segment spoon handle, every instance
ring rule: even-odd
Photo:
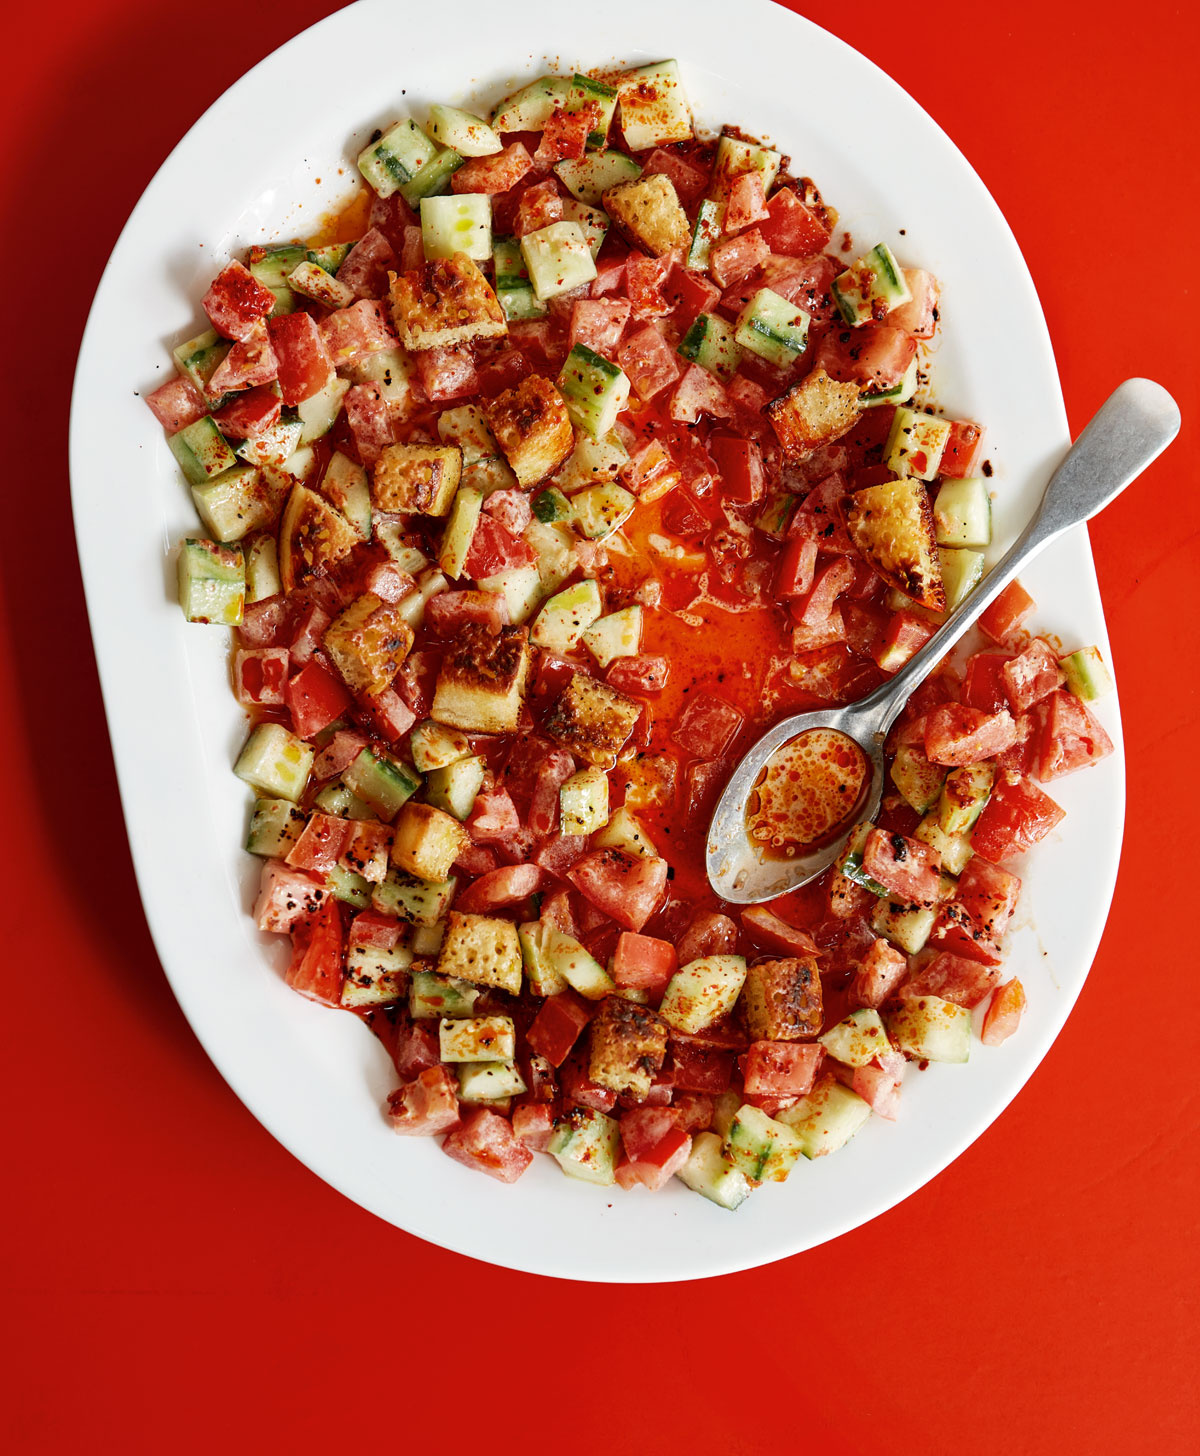
[[[1092,517],[1118,496],[1172,441],[1180,428],[1180,410],[1169,392],[1148,379],[1132,378],[1120,385],[1100,408],[1051,477],[1038,510],[1020,537],[923,647],[889,680],[856,707],[859,718],[875,717],[874,730],[884,735],[908,697],[1028,562],[1057,536]]]

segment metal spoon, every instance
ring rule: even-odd
[[[911,694],[1022,568],[1052,540],[1101,511],[1167,447],[1180,429],[1180,412],[1174,400],[1160,385],[1136,377],[1121,384],[1096,413],[1049,480],[1037,513],[1004,558],[989,572],[921,650],[887,682],[856,704],[793,715],[771,728],[740,761],[717,804],[709,830],[706,860],[710,884],[723,899],[738,904],[760,903],[810,881],[837,858],[853,825],[875,817],[882,794],[884,776],[883,745],[890,727]],[[816,728],[835,730],[856,741],[868,759],[871,782],[865,798],[841,835],[807,855],[783,861],[762,858],[747,836],[747,810],[750,793],[773,754],[800,735]]]

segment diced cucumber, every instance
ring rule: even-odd
[[[595,262],[586,237],[577,222],[561,220],[524,235],[520,241],[521,252],[536,298],[542,302],[589,282],[596,277]]]
[[[422,781],[419,775],[409,766],[380,748],[365,747],[343,773],[343,779],[350,790],[376,811],[380,818],[390,822],[402,806],[421,786]]]
[[[560,787],[560,805],[562,833],[570,835],[589,835],[603,827],[609,819],[609,783],[606,773],[598,767],[589,766],[571,775]]]
[[[529,638],[534,645],[559,654],[569,653],[577,646],[587,628],[600,617],[603,609],[599,588],[594,580],[585,578],[553,596],[543,606],[533,624]]]
[[[408,970],[412,962],[413,952],[409,946],[400,942],[390,951],[377,946],[361,944],[351,939],[347,953],[346,972],[342,987],[341,1006],[349,1008],[359,1008],[394,1003],[404,996],[408,980]]]
[[[502,150],[501,137],[484,120],[467,111],[447,105],[434,104],[429,107],[430,118],[428,130],[431,137],[442,146],[452,149],[464,157],[492,156]]]
[[[237,459],[211,417],[206,415],[168,437],[167,443],[189,484],[194,486],[201,485],[236,465]]]
[[[601,151],[606,147],[608,134],[616,108],[618,96],[617,89],[578,73],[572,77],[568,92],[567,111],[575,112],[590,104],[598,105],[600,113],[595,128],[589,133],[586,144],[589,151]]]
[[[339,281],[323,268],[306,257],[288,276],[287,282],[292,291],[314,300],[326,307],[333,309],[343,309],[353,304],[356,295],[353,289]]]
[[[844,848],[834,864],[829,889],[830,910],[837,918],[846,919],[856,913],[858,907],[857,882],[845,873],[846,867],[855,856],[857,865],[861,869],[862,851],[871,828],[871,824],[859,824],[850,832]]]
[[[802,1154],[810,1160],[831,1154],[841,1149],[870,1118],[871,1105],[829,1073],[821,1076],[810,1093],[792,1106],[781,1110],[777,1119],[791,1128],[800,1139]]]
[[[538,554],[537,566],[542,589],[546,593],[554,593],[575,569],[575,538],[572,532],[560,522],[545,522],[535,519],[524,529],[523,538]]]
[[[443,882],[423,881],[393,867],[385,880],[374,888],[372,895],[372,907],[380,913],[402,916],[420,926],[433,926],[443,919],[448,910],[457,887],[455,876]]]
[[[564,77],[544,76],[525,86],[501,102],[492,115],[491,126],[497,133],[533,132],[542,130],[555,111],[568,104],[570,84]]]
[[[430,720],[423,720],[411,730],[409,745],[415,767],[423,774],[442,769],[470,756],[471,750],[467,736],[458,730]]]
[[[852,835],[847,845],[847,849],[840,858],[837,865],[838,873],[846,879],[875,895],[886,899],[891,893],[863,869],[863,852],[866,840],[873,826],[867,824],[858,827]]]
[[[722,234],[723,206],[715,199],[705,199],[700,203],[695,222],[686,261],[687,269],[697,271],[707,271],[712,245],[720,240]]]
[[[891,1050],[885,1026],[877,1010],[868,1007],[856,1010],[827,1031],[819,1039],[831,1057],[848,1066],[858,1068],[866,1066],[877,1057]]]
[[[940,567],[946,598],[946,612],[952,611],[965,600],[982,578],[985,561],[984,553],[977,551],[939,547],[938,552]]]
[[[698,314],[680,341],[677,351],[682,357],[697,364],[722,380],[728,379],[736,372],[742,356],[739,338],[735,337],[735,328],[717,315],[702,312]]]
[[[271,289],[287,288],[290,275],[302,262],[311,261],[309,251],[298,244],[282,244],[253,249],[248,269],[258,282]]]
[[[577,200],[591,207],[601,207],[604,192],[624,182],[634,180],[642,174],[642,166],[631,157],[617,150],[610,149],[571,159],[566,159],[555,164],[553,171]]]
[[[677,1030],[686,1034],[697,1034],[733,1010],[746,979],[746,960],[738,955],[718,954],[699,958],[680,968],[668,984],[660,1009],[661,1016]]]
[[[532,994],[544,997],[560,994],[568,989],[568,981],[550,965],[546,957],[544,946],[546,931],[551,928],[542,920],[523,922],[518,928],[524,970]]]
[[[637,152],[689,139],[692,135],[692,119],[687,95],[682,83],[677,61],[670,59],[642,66],[624,73],[618,79],[621,131],[630,150]]]
[[[264,535],[257,538],[252,542],[246,554],[246,604],[255,603],[280,593],[282,589],[278,566],[277,541],[273,536]]]
[[[460,485],[478,489],[485,499],[498,490],[518,488],[518,481],[507,460],[500,456],[491,456],[464,464]]]
[[[952,875],[960,875],[973,853],[969,835],[965,832],[947,833],[940,827],[937,809],[930,809],[913,832],[914,838],[937,849],[941,858],[942,867]]]
[[[608,484],[587,487],[572,498],[572,511],[575,524],[581,535],[591,540],[600,540],[612,534],[630,517],[636,507],[637,498],[619,485]]]
[[[901,404],[911,399],[916,392],[919,382],[919,366],[917,357],[914,357],[899,382],[887,388],[875,389],[865,389],[860,393],[859,404],[863,407],[871,407],[886,404]]]
[[[727,1138],[738,1110],[743,1104],[743,1099],[740,1093],[731,1088],[716,1096],[712,1121],[712,1128],[722,1141]]]
[[[340,451],[334,451],[320,485],[320,491],[351,524],[361,539],[370,539],[372,526],[372,513],[369,480],[365,469]]]
[[[424,198],[445,193],[449,187],[452,175],[464,163],[464,158],[453,149],[446,148],[438,151],[432,161],[420,171],[412,181],[402,185],[400,191],[409,206],[415,209]]]
[[[234,773],[263,796],[298,801],[304,792],[315,755],[312,747],[278,723],[266,722],[255,726],[234,767]]]
[[[511,237],[496,237],[493,241],[493,257],[496,295],[508,320],[516,321],[540,317],[547,313],[547,306],[538,299],[534,291],[519,240]]]
[[[357,165],[364,178],[381,197],[386,198],[412,184],[420,172],[434,160],[438,149],[429,136],[409,117],[396,123],[377,139],[368,144],[357,157]]]
[[[957,768],[950,772],[945,781],[938,801],[938,824],[946,834],[959,834],[971,829],[978,819],[992,792],[995,770],[989,762]]]
[[[420,217],[424,255],[427,260],[450,258],[458,252],[478,261],[487,261],[492,255],[491,198],[481,194],[452,195],[427,197],[420,202]]]
[[[448,589],[449,582],[440,570],[428,569],[421,573],[417,580],[416,589],[405,596],[397,605],[397,613],[402,620],[415,631],[423,619],[425,606],[432,597]]]
[[[359,910],[364,910],[370,905],[372,885],[365,878],[340,863],[334,865],[329,874],[329,886],[334,898]]]
[[[308,260],[316,264],[331,275],[335,276],[351,250],[353,243],[349,242],[332,244],[316,249],[310,249],[307,253]]]
[[[752,1192],[752,1186],[743,1173],[728,1162],[724,1155],[721,1137],[714,1132],[704,1131],[695,1134],[689,1158],[677,1175],[687,1187],[701,1194],[720,1207],[730,1210],[736,1209]]]
[[[659,855],[656,847],[630,809],[623,805],[613,813],[607,824],[592,838],[592,847],[597,848],[615,848],[640,857],[653,858]]]
[[[855,326],[883,318],[893,309],[911,301],[912,296],[903,272],[887,244],[882,242],[834,279],[831,289],[833,299],[847,324]]]
[[[934,518],[938,545],[946,547],[981,549],[990,545],[992,537],[992,520],[991,499],[985,478],[965,478],[944,482],[939,489],[934,506]]]
[[[414,366],[402,350],[389,348],[376,350],[343,366],[346,376],[354,383],[372,383],[378,386],[384,404],[400,413],[406,412],[413,397],[411,379]]]
[[[414,956],[436,956],[440,950],[445,935],[446,927],[446,920],[440,920],[431,925],[414,924],[412,934],[412,948]]]
[[[517,566],[476,582],[477,588],[503,596],[511,625],[522,625],[533,615],[543,599],[543,593],[540,576],[536,566]]]
[[[504,1015],[453,1019],[444,1016],[439,1027],[439,1050],[442,1063],[493,1062],[510,1062],[515,1054],[515,1028],[513,1019]],[[494,1093],[490,1095],[509,1095],[504,1093]]]
[[[360,799],[340,780],[336,780],[323,787],[315,797],[314,802],[316,806],[327,813],[340,818],[360,820],[373,820],[375,816],[373,809]]]
[[[873,912],[872,927],[876,934],[885,938],[908,954],[915,955],[924,947],[933,928],[937,912],[933,907],[908,907],[882,898]]]
[[[428,773],[425,786],[427,802],[462,821],[468,819],[484,779],[486,768],[483,758],[470,756]]]
[[[930,761],[918,748],[902,745],[897,750],[890,772],[890,777],[903,798],[916,811],[923,814],[937,802],[947,775],[947,769]]]
[[[385,521],[378,524],[374,532],[375,538],[383,546],[392,562],[405,572],[415,577],[430,564],[427,556],[408,538],[400,522]]]
[[[713,167],[713,197],[723,206],[730,184],[736,177],[755,170],[762,172],[764,195],[768,195],[782,163],[782,156],[778,151],[730,136],[722,136],[719,140]]]
[[[781,490],[767,500],[754,523],[756,528],[772,539],[783,540],[798,503],[798,497],[787,490]]]
[[[563,201],[563,218],[578,225],[583,233],[593,258],[597,257],[611,224],[609,217],[603,210],[589,206],[572,198]]]
[[[891,1038],[901,1051],[917,1059],[936,1062],[964,1063],[970,1058],[971,1014],[968,1009],[931,995],[921,997],[903,1000],[897,1009],[887,1012],[887,1027]]]
[[[455,579],[461,577],[483,505],[484,493],[474,485],[460,485],[453,500],[439,549],[438,565],[448,578]]]
[[[723,1147],[724,1158],[751,1182],[784,1181],[802,1154],[802,1141],[791,1128],[772,1118],[760,1108],[751,1104],[743,1104],[735,1115]]]
[[[601,965],[577,940],[547,923],[542,932],[540,950],[545,967],[561,978],[585,999],[598,1000],[614,992],[615,983]]]
[[[181,344],[173,350],[173,358],[180,373],[190,380],[206,399],[211,399],[207,383],[232,346],[229,341],[222,338],[213,329],[207,331]]]
[[[524,1080],[514,1061],[481,1061],[460,1064],[454,1068],[459,1086],[459,1101],[472,1105],[493,1104],[513,1096],[519,1096],[527,1090]]]
[[[245,845],[247,852],[266,858],[284,859],[299,838],[307,822],[307,816],[287,799],[262,798],[256,801]]]
[[[409,1014],[415,1020],[471,1017],[481,988],[468,982],[440,975],[431,971],[416,971],[412,974],[409,992]]]
[[[585,435],[579,439],[572,453],[557,474],[556,479],[564,491],[571,492],[596,483],[609,483],[616,480],[620,472],[630,461],[628,451],[615,432],[598,438]],[[565,517],[556,512],[538,519],[563,519],[570,516],[569,506]]]
[[[640,647],[643,621],[643,609],[638,603],[601,617],[584,632],[582,640],[602,668],[606,668],[612,661],[618,658],[637,655]]]
[[[462,452],[464,462],[469,463],[499,455],[499,446],[480,408],[474,405],[464,405],[442,411],[438,418],[437,427],[441,444],[458,447]]]
[[[897,475],[928,481],[936,477],[950,432],[950,422],[939,417],[905,407],[896,410],[889,436],[885,446],[883,463]]]
[[[566,404],[572,423],[595,438],[607,436],[612,430],[618,415],[628,401],[630,386],[629,379],[620,368],[583,344],[575,344],[571,350],[558,377],[558,386]]]
[[[268,465],[282,467],[300,446],[304,427],[303,421],[297,416],[282,418],[255,437],[241,442],[237,448],[237,455],[251,466],[262,467]]]
[[[1097,647],[1090,646],[1078,650],[1060,659],[1059,666],[1065,675],[1067,689],[1081,700],[1090,701],[1100,698],[1113,690],[1113,678]]]
[[[341,413],[345,397],[351,385],[349,380],[334,376],[325,387],[300,403],[296,408],[301,426],[299,444],[305,445],[327,434]]]
[[[182,544],[178,561],[178,587],[180,603],[187,621],[232,626],[242,623],[246,592],[245,569],[241,548],[187,537]]]
[[[558,1120],[548,1146],[548,1151],[557,1161],[566,1175],[602,1186],[611,1186],[615,1181],[615,1169],[620,1140],[618,1123],[603,1113],[590,1108],[576,1107],[569,1110]]]
[[[758,291],[738,316],[735,337],[740,346],[758,355],[775,367],[784,368],[793,363],[806,347],[810,317],[806,312],[768,287]]]

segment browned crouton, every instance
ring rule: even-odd
[[[621,183],[603,193],[603,207],[619,230],[635,246],[655,256],[660,256],[676,248],[686,247],[691,237],[686,215],[670,178],[660,173]]]
[[[643,1099],[650,1092],[653,1076],[661,1069],[668,1043],[668,1026],[654,1010],[617,996],[608,996],[603,1001],[590,1029],[589,1077],[592,1082],[618,1093],[629,1093]]]
[[[588,763],[607,769],[614,764],[618,753],[633,730],[641,710],[639,703],[603,683],[577,671],[545,720],[544,730]]]
[[[403,346],[413,351],[440,348],[506,334],[507,324],[495,294],[475,262],[463,253],[455,253],[451,258],[428,261],[418,270],[390,276],[389,300],[392,319]]]
[[[859,490],[846,502],[846,526],[853,542],[888,583],[934,612],[946,610],[946,597],[937,545],[935,524],[927,490],[921,481],[904,477]]]
[[[395,605],[384,602],[372,593],[366,593],[358,598],[338,616],[324,634],[323,641],[343,679],[353,692],[377,695],[389,686],[412,646],[414,638],[413,630],[403,619]]]
[[[435,721],[470,732],[487,733],[514,731],[518,725],[530,662],[527,628],[506,626],[498,635],[481,625],[469,625],[458,632],[439,669],[431,715]]]
[[[794,458],[802,457],[821,445],[836,440],[852,428],[860,413],[859,386],[852,383],[841,383],[831,378],[819,367],[765,408],[785,453]]]
[[[431,805],[410,800],[402,808],[396,822],[391,853],[392,862],[407,872],[424,881],[435,883],[446,882],[455,860],[470,846],[470,837],[463,825],[451,815]]]
[[[531,486],[555,470],[574,449],[574,434],[565,402],[556,387],[543,376],[534,374],[484,404],[483,413],[521,486]]]
[[[458,447],[415,444],[393,444],[384,448],[373,470],[371,497],[374,505],[386,512],[421,514],[440,517],[446,514],[459,484],[462,468],[462,452]]]
[[[494,987],[514,995],[520,994],[522,976],[522,959],[517,928],[513,922],[501,918],[450,911],[437,965],[438,973],[479,985]]]
[[[298,483],[292,490],[281,520],[278,541],[278,558],[282,584],[286,592],[306,583],[347,555],[358,542],[359,537],[348,521],[316,492]]]
[[[815,959],[807,958],[790,958],[761,962],[748,968],[741,1000],[748,1031],[755,1040],[793,1040],[816,1036],[821,1031],[823,1014],[822,987]]]

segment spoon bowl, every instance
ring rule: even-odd
[[[875,817],[884,787],[884,744],[888,732],[908,698],[1026,564],[1052,540],[1101,511],[1171,443],[1181,426],[1178,406],[1164,388],[1146,379],[1129,379],[1119,386],[1100,408],[1050,478],[1038,510],[1016,543],[943,623],[933,637],[892,678],[857,703],[790,716],[767,731],[738,763],[714,810],[706,845],[706,867],[711,886],[723,899],[736,904],[761,903],[798,888],[824,871],[843,851],[847,837],[856,824]],[[768,857],[751,842],[746,818],[751,795],[772,758],[800,736],[818,728],[845,734],[860,747],[870,764],[871,784],[841,833],[803,853],[803,846],[787,859]]]

